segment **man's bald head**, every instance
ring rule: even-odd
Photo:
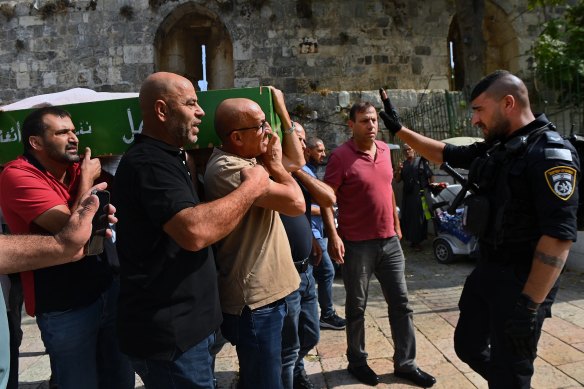
[[[522,80],[505,70],[497,70],[482,79],[474,88],[471,94],[471,101],[475,100],[481,94],[485,93],[495,100],[499,100],[507,95],[511,95],[520,106],[524,108],[530,106],[528,94],[528,90]]]
[[[143,115],[154,114],[154,103],[158,100],[162,100],[167,101],[182,91],[193,88],[192,83],[187,79],[177,74],[166,72],[158,72],[152,74],[145,79],[141,86],[139,97],[140,105]]]
[[[215,114],[215,120],[214,124],[216,133],[224,143],[230,133],[235,129],[249,127],[255,125],[254,120],[257,114],[263,112],[260,106],[252,100],[244,98],[230,98],[221,102],[216,109]]]
[[[166,72],[158,72],[147,77],[141,87],[139,95],[140,106],[142,113],[143,125],[143,133],[177,147],[183,147],[187,144],[196,142],[201,120],[205,113],[198,103],[198,99],[193,84],[186,78],[177,74]]]

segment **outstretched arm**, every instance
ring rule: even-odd
[[[379,114],[387,129],[415,150],[419,154],[431,161],[440,164],[443,162],[443,150],[446,145],[442,142],[426,137],[411,130],[403,126],[396,111],[387,95],[386,91],[381,88],[380,95],[385,109]]]
[[[265,169],[261,166],[252,167],[241,171],[242,183],[236,190],[221,198],[211,202],[199,204],[182,210],[173,216],[163,227],[164,231],[169,235],[184,249],[194,251],[200,250],[216,242],[224,237],[234,229],[252,205],[259,197],[264,196],[268,188],[271,184]]]
[[[14,235],[0,236],[0,273],[7,274],[52,266],[61,264],[80,259],[84,256],[83,249],[90,236],[92,228],[92,219],[97,210],[99,203],[97,197],[90,192],[96,189],[103,190],[108,186],[105,182],[91,188],[80,197],[80,204],[77,209],[73,211],[64,228],[54,236],[24,235]],[[118,221],[114,215],[115,209],[112,205],[108,205],[108,223],[114,223]],[[106,230],[106,236],[111,237],[111,230]]]
[[[301,169],[299,169],[293,172],[293,176],[301,182],[309,193],[312,198],[319,206],[326,207],[331,207],[336,201],[336,197],[334,191],[330,186],[314,177],[309,174]]]

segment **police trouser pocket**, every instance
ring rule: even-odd
[[[476,236],[483,236],[487,228],[489,211],[489,202],[486,196],[478,195],[471,195],[464,200],[465,206],[463,220],[464,229],[468,232]]]

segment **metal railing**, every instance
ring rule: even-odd
[[[464,136],[470,136],[475,137],[483,135],[480,130],[472,126],[471,121],[471,112],[466,99],[462,92],[454,92],[444,91],[423,95],[419,104],[415,107],[401,110],[400,114],[403,122],[406,126],[426,136],[439,140],[455,137]]]
[[[526,80],[529,89],[533,111],[537,113],[542,112],[555,124],[562,135],[570,135],[571,133],[584,134],[584,77],[573,69],[553,72],[547,71],[534,71],[530,80]],[[478,137],[482,136],[482,132],[471,124],[471,117],[472,113],[466,96],[461,92],[435,92],[424,95],[419,104],[412,108],[399,110],[404,125],[418,132],[434,139],[440,140],[453,137],[464,136]]]
[[[576,71],[571,70],[555,71],[534,71],[529,80],[525,80],[529,90],[533,113],[543,112],[556,126],[558,131],[561,135],[567,136],[574,134],[584,135],[584,77]],[[405,126],[433,139],[440,140],[459,136],[482,137],[482,131],[471,124],[472,113],[468,99],[462,92],[436,91],[423,96],[415,107],[400,110],[400,115]],[[396,152],[394,157],[398,161],[406,157],[402,150]],[[394,142],[402,144],[396,136]]]

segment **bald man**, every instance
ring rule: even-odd
[[[120,219],[117,244],[121,269],[121,284],[118,319],[119,340],[122,351],[130,356],[135,371],[139,374],[147,388],[213,388],[212,358],[209,352],[222,319],[218,293],[216,268],[210,245],[224,237],[238,225],[252,204],[267,191],[269,180],[266,171],[260,167],[251,167],[237,172],[242,184],[227,196],[216,201],[201,203],[192,184],[189,170],[186,166],[184,146],[197,140],[198,126],[206,113],[200,108],[193,84],[184,77],[172,73],[161,72],[150,75],[143,83],[139,96],[144,129],[122,158],[116,174],[114,195]]]
[[[578,156],[574,148],[555,131],[555,126],[542,114],[535,116],[531,111],[527,88],[519,78],[504,70],[498,70],[483,78],[471,92],[472,124],[483,130],[485,142],[457,147],[424,137],[402,126],[384,91],[380,90],[385,109],[381,115],[388,129],[426,158],[437,163],[447,162],[454,167],[470,168],[469,175],[478,186],[474,196],[467,203],[469,227],[474,229],[479,238],[481,260],[467,279],[459,302],[460,314],[453,339],[458,357],[487,380],[490,388],[529,388],[544,318],[551,316],[551,309],[558,287],[558,279],[577,233],[576,214],[578,203],[576,180],[580,168]]]
[[[282,151],[279,138],[272,130],[261,107],[251,100],[240,98],[224,100],[217,108],[215,116],[215,129],[222,142],[222,148],[215,148],[208,162],[205,177],[205,190],[210,199],[218,199],[229,195],[241,185],[240,170],[252,167],[263,166],[272,178],[265,195],[255,200],[252,206],[236,229],[217,244],[217,262],[219,270],[219,287],[224,321],[221,327],[223,335],[236,346],[240,367],[240,388],[282,388],[281,373],[282,327],[286,309],[284,299],[298,288],[300,283],[298,272],[294,265],[286,232],[278,213],[290,216],[300,216],[305,210],[305,202],[301,189],[282,164]],[[296,137],[294,126],[285,113],[282,122],[284,137]]]

